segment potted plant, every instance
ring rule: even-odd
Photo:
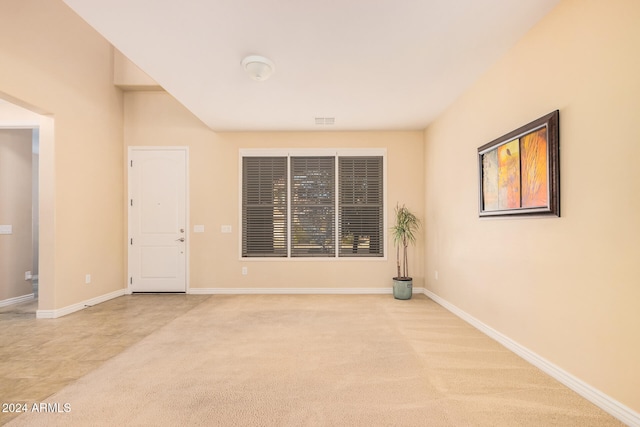
[[[420,220],[404,205],[400,206],[398,203],[395,210],[395,225],[391,228],[394,244],[397,249],[397,276],[393,278],[393,290],[394,298],[406,300],[411,298],[412,294],[412,277],[409,276],[408,265],[408,245],[415,243],[416,237],[416,233],[420,226]],[[402,257],[401,254],[401,245],[402,247]]]

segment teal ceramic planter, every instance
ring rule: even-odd
[[[393,278],[393,294],[395,299],[406,300],[410,299],[412,295],[412,278]]]

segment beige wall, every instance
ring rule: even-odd
[[[12,234],[0,235],[0,302],[10,299],[28,295],[33,293],[31,281],[25,281],[25,272],[33,270],[32,243],[32,223],[31,219],[32,199],[32,129],[0,129],[0,225],[12,225]]]
[[[61,2],[40,0],[3,0],[0,21],[0,95],[47,116],[41,120],[40,185],[40,310],[58,309],[124,288],[123,216],[123,117],[121,91],[112,85],[112,47],[83,21]],[[85,285],[85,274],[92,274],[92,284]]]
[[[618,0],[612,2],[564,0],[443,115],[425,131],[427,245],[425,261],[428,289],[472,316],[634,410],[640,412],[640,345],[639,334],[640,261],[640,186],[640,125],[640,55],[640,1]],[[556,109],[560,109],[561,182],[561,218],[478,219],[477,147]]]
[[[387,215],[391,214],[397,201],[414,208],[419,216],[423,216],[424,197],[423,174],[423,132],[271,132],[225,133],[212,132],[168,95],[161,92],[133,92],[125,94],[125,143],[129,146],[154,145],[187,145],[190,151],[190,225],[205,225],[205,234],[190,232],[190,287],[195,288],[382,288],[390,289],[395,271],[395,252],[390,241],[386,249],[388,256],[386,260],[348,260],[336,262],[320,261],[291,261],[239,260],[239,149],[247,148],[386,148],[388,176],[387,191]],[[422,259],[424,242],[420,242],[413,252],[412,272],[415,287],[423,287],[423,267],[415,260]],[[224,235],[220,232],[221,225],[232,225],[233,233]],[[241,275],[242,266],[248,267],[248,276]]]

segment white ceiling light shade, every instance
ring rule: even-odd
[[[246,57],[242,60],[242,65],[245,70],[251,78],[257,81],[263,81],[268,79],[272,75],[275,70],[275,66],[271,60],[262,56],[255,55],[251,55]]]

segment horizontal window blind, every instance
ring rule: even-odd
[[[339,222],[340,226],[339,237],[340,242],[339,257],[366,257],[383,256],[383,166],[382,157],[339,157]]]
[[[242,209],[242,257],[287,257],[287,157],[243,157]]]
[[[335,256],[335,157],[291,157],[291,257],[320,257]]]

